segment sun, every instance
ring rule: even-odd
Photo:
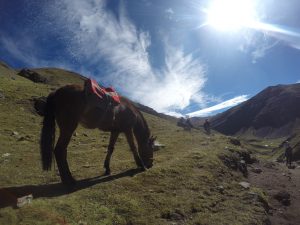
[[[224,31],[235,31],[247,27],[252,27],[257,21],[257,15],[256,11],[255,0],[214,0],[205,11],[207,15],[206,24],[215,28],[216,29]]]

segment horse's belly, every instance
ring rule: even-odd
[[[84,127],[89,129],[93,129],[97,128],[102,130],[105,131],[111,131],[113,128],[113,118],[107,114],[102,114],[104,113],[100,110],[94,109],[93,110],[89,110],[89,111],[84,113],[82,117],[80,119],[80,124]]]

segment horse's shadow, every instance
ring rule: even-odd
[[[17,203],[17,199],[23,196],[27,195],[32,194],[34,199],[42,197],[55,197],[65,195],[71,193],[90,187],[94,185],[111,181],[122,178],[128,176],[133,176],[143,171],[139,169],[131,169],[121,173],[109,176],[99,176],[91,178],[79,180],[77,181],[75,186],[71,187],[67,187],[60,183],[56,183],[41,185],[27,185],[23,186],[11,187],[0,188],[0,208],[11,206],[15,208]]]

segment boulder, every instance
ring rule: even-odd
[[[27,69],[23,69],[17,74],[32,81],[36,83],[48,83],[48,79],[44,77],[38,73],[34,71]]]

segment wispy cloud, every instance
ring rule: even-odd
[[[280,42],[278,41],[276,41],[270,44],[266,42],[259,46],[257,46],[255,50],[251,53],[252,59],[252,63],[256,63],[258,59],[263,58],[268,50],[272,49],[275,46]]]
[[[249,99],[247,95],[242,95],[231,99],[218,104],[214,106],[197,111],[187,114],[189,116],[193,117],[198,116],[202,117],[204,116],[208,116],[220,110],[232,107],[237,105]]]
[[[206,80],[204,67],[193,55],[184,53],[181,47],[175,47],[165,40],[165,65],[161,68],[153,68],[151,63],[148,49],[151,45],[151,38],[149,33],[139,29],[129,20],[124,6],[121,3],[118,18],[106,8],[105,1],[93,0],[86,1],[74,0],[62,0],[52,4],[53,9],[51,13],[57,24],[65,27],[69,33],[68,48],[70,53],[80,62],[88,62],[91,66],[99,65],[104,62],[110,66],[110,74],[103,76],[103,71],[99,70],[99,81],[104,81],[113,85],[118,89],[122,90],[126,95],[161,112],[167,112],[185,108],[192,101],[200,103],[206,100],[199,98],[202,89]]]
[[[300,83],[300,80],[299,80],[295,83]]]
[[[26,40],[25,41],[26,37],[21,41],[19,42],[15,40],[10,37],[4,35],[0,37],[0,42],[2,47],[12,56],[18,60],[23,62],[31,66],[36,66],[40,62],[36,56],[35,57],[36,53],[25,51],[28,49],[33,49],[32,43],[30,40]]]
[[[168,19],[172,20],[173,19],[174,11],[172,8],[169,8],[165,10],[165,12],[167,15]]]

